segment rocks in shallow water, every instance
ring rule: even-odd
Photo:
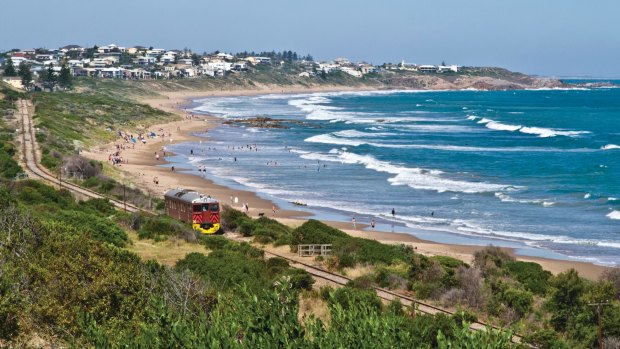
[[[222,123],[231,125],[240,124],[245,125],[249,127],[270,128],[274,128],[287,129],[291,127],[286,124],[307,125],[307,123],[300,121],[295,120],[275,119],[268,117],[252,117],[254,118],[238,119],[228,120]]]

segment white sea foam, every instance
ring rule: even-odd
[[[382,148],[405,149],[422,149],[448,151],[467,152],[570,152],[581,153],[598,151],[595,149],[581,148],[567,149],[544,147],[479,147],[451,145],[419,144],[400,144],[373,142],[352,138],[342,137],[338,137],[339,132],[332,134],[323,134],[310,137],[304,140],[307,142],[317,143],[341,145],[358,146],[366,144],[375,147]],[[354,133],[346,133],[351,136]]]
[[[469,120],[476,120],[477,118],[477,116],[473,115],[468,115],[467,118]]]
[[[616,201],[620,200],[620,199],[613,197],[608,197],[607,200],[610,201]]]
[[[501,192],[495,192],[494,195],[503,202],[517,203],[526,204],[536,204],[541,205],[545,207],[553,206],[556,202],[549,201],[542,199],[518,199],[514,198],[511,196]]]
[[[514,241],[524,242],[526,245],[539,247],[546,244],[558,244],[579,245],[605,247],[620,249],[620,241],[612,240],[602,240],[582,239],[561,235],[556,236],[554,235],[538,234],[522,232],[494,230],[483,227],[476,223],[471,221],[459,220],[454,220],[453,224],[457,225],[456,230],[469,235],[487,236]]]
[[[618,220],[620,220],[620,211],[614,210],[605,216],[611,219]]]
[[[444,173],[440,170],[416,168],[410,168],[393,164],[389,162],[379,160],[369,155],[360,155],[342,151],[339,155],[338,160],[344,163],[353,164],[360,164],[369,169],[395,175],[387,180],[393,185],[406,185],[412,188],[442,192],[450,191],[452,192],[473,193],[494,192],[508,189],[511,186],[499,184],[495,184],[483,182],[471,182],[445,178]]]
[[[602,151],[603,150],[620,149],[620,146],[615,144],[608,144],[606,145],[601,147]]]
[[[513,132],[518,131],[525,134],[531,134],[536,135],[542,138],[561,136],[573,137],[577,137],[585,134],[589,134],[589,131],[583,131],[563,130],[547,128],[537,127],[531,127],[527,126],[506,124],[487,118],[483,118],[476,123],[480,124],[485,124],[486,127],[493,130]]]
[[[359,146],[368,143],[363,141],[353,139],[343,138],[336,137],[331,134],[323,134],[314,136],[305,139],[306,142],[318,143],[329,144],[343,145],[354,146]]]
[[[533,134],[537,135],[542,138],[561,136],[574,137],[578,136],[591,133],[587,131],[564,131],[555,129],[536,127],[527,127],[523,126],[519,131],[526,134]]]
[[[340,131],[333,133],[335,135],[340,137],[351,138],[366,138],[381,137],[385,137],[394,135],[394,133],[382,132],[378,132],[372,133],[368,132],[364,132],[352,129],[353,130],[346,130]]]
[[[591,194],[590,193],[586,193],[583,198],[585,199],[589,199],[591,196]]]
[[[490,129],[504,131],[516,131],[518,130],[523,126],[517,125],[504,124],[499,122],[493,121],[489,121],[491,122],[486,123],[486,127]]]

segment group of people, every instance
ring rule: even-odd
[[[376,226],[376,222],[375,218],[372,218],[370,222],[371,229],[374,230]],[[353,229],[356,229],[356,225],[357,221],[355,216],[353,216],[351,220]],[[392,217],[395,218],[396,213],[395,208],[392,208],[391,213]],[[434,215],[434,212],[431,214]]]

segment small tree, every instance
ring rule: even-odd
[[[70,88],[72,85],[72,77],[70,71],[70,69],[68,68],[66,63],[64,63],[61,68],[60,73],[58,77],[58,82],[61,87],[66,88]]]
[[[18,74],[21,78],[21,81],[24,87],[27,89],[30,87],[32,79],[32,73],[30,69],[30,66],[23,62],[21,62],[19,68]]]
[[[4,73],[4,75],[8,77],[12,77],[17,76],[17,73],[14,66],[13,62],[11,58],[8,58],[8,59],[5,64]]]
[[[199,66],[200,64],[201,58],[195,53],[191,55],[191,58],[194,66]]]
[[[55,85],[56,81],[56,77],[54,72],[53,65],[54,64],[50,63],[47,69],[47,72],[45,81],[49,86],[51,88]]]

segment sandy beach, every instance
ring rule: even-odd
[[[87,151],[83,151],[82,155],[107,163],[109,155],[116,151],[116,144],[125,144],[125,149],[120,151],[124,161],[119,167],[126,179],[151,195],[161,197],[168,189],[180,187],[193,189],[219,199],[223,203],[241,209],[242,203],[248,203],[251,216],[256,217],[261,213],[292,226],[301,225],[309,214],[303,211],[281,210],[276,206],[276,214],[271,213],[275,204],[259,197],[253,192],[233,189],[218,185],[207,179],[201,177],[197,169],[176,169],[172,171],[171,167],[164,159],[164,150],[166,146],[174,143],[200,139],[192,133],[207,131],[219,124],[218,118],[201,115],[192,115],[183,108],[193,99],[217,96],[250,95],[272,93],[300,93],[333,91],[333,89],[310,90],[292,89],[283,89],[273,90],[262,89],[245,91],[212,91],[197,93],[193,91],[164,93],[162,98],[141,99],[140,102],[178,115],[179,119],[171,122],[150,126],[148,129],[158,133],[164,132],[167,137],[148,140],[145,145],[138,142],[134,145],[119,142],[95,146]],[[446,255],[471,263],[474,253],[484,246],[467,246],[436,243],[422,240],[407,234],[365,230],[363,225],[357,224],[358,230],[353,230],[350,222],[325,222],[354,236],[373,239],[386,243],[403,243],[413,246],[417,252],[426,255]],[[574,268],[583,276],[592,279],[597,279],[603,271],[608,268],[588,263],[548,259],[515,255],[519,260],[536,262],[555,274]],[[126,132],[136,134],[140,130],[122,130]],[[234,203],[236,196],[238,204]],[[506,250],[514,255],[512,250]],[[187,174],[186,170],[193,171]]]

